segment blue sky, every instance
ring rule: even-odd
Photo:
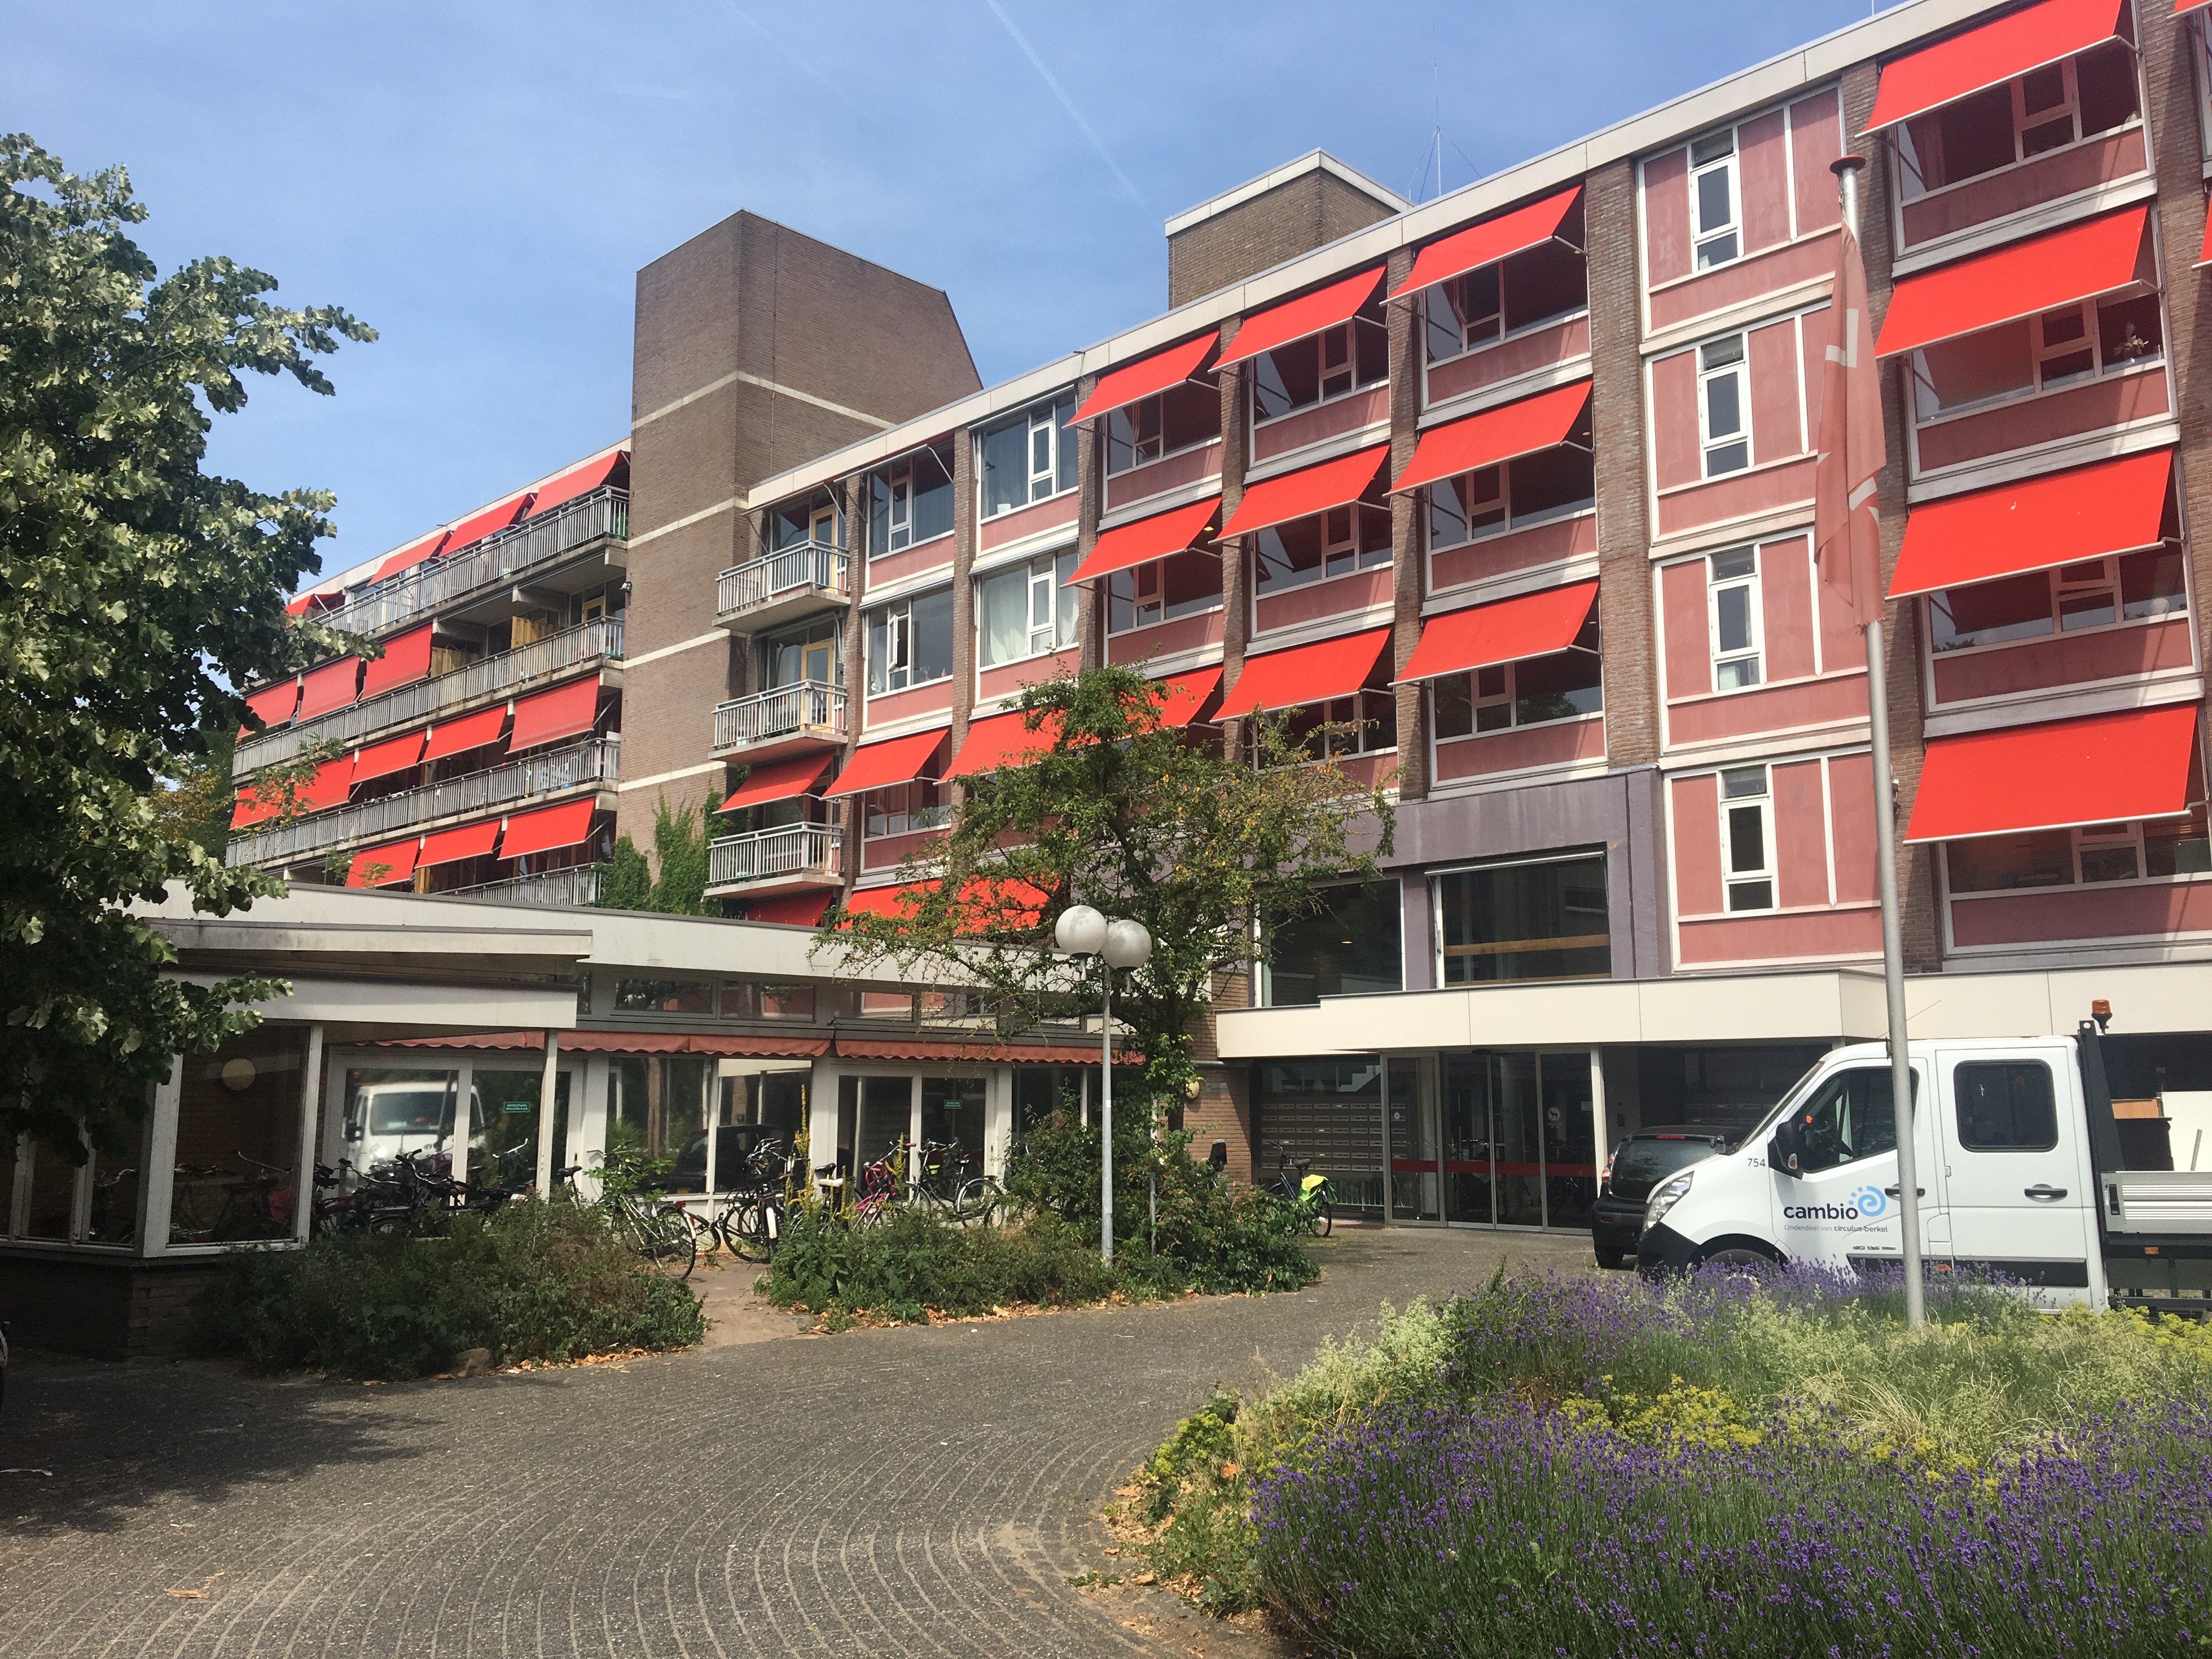
[[[313,485],[337,491],[339,538],[325,546],[325,570],[356,563],[617,437],[626,428],[635,269],[738,208],[748,208],[948,291],[987,384],[1094,340],[1164,308],[1164,216],[1318,146],[1405,194],[1436,194],[1431,133],[1440,122],[1448,190],[1867,15],[1864,0],[1706,0],[1693,8],[1586,0],[1574,5],[1040,4],[1034,0],[944,0],[944,3],[730,3],[318,5],[12,0],[1,83],[7,128],[27,131],[77,172],[123,162],[153,213],[141,240],[165,270],[198,254],[222,252],[276,275],[290,303],[343,303],[382,334],[329,362],[335,399],[266,384],[245,415],[219,421],[210,464],[265,489]]]

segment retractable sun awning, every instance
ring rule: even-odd
[[[357,655],[349,655],[313,670],[304,677],[295,722],[301,723],[351,704],[356,701],[361,659]]]
[[[2126,0],[2044,0],[2041,3],[2014,12],[1884,64],[1866,132],[1887,127],[2100,45],[2118,34]]]
[[[519,492],[450,525],[444,552],[453,554],[520,520],[529,511],[534,498],[531,491]]]
[[[2172,466],[2172,451],[2161,450],[2112,459],[1912,507],[1889,595],[1899,599],[2153,546],[2160,541]]]
[[[1359,500],[1388,459],[1388,445],[1380,445],[1249,486],[1219,535],[1223,538],[1249,533]]]
[[[832,799],[909,782],[917,778],[946,735],[949,728],[939,728],[861,746],[823,796]]]
[[[1407,279],[1387,296],[1394,300],[1412,295],[1432,284],[1504,258],[1553,238],[1581,195],[1583,185],[1578,185],[1428,245],[1418,256]]]
[[[791,893],[746,902],[745,921],[817,928],[834,895],[827,891]]]
[[[1103,374],[1071,418],[1078,422],[1088,420],[1164,390],[1192,377],[1213,348],[1218,337],[1218,330]]]
[[[458,827],[432,834],[425,838],[417,863],[425,867],[489,854],[497,842],[501,830],[501,821],[495,818],[483,823]]]
[[[453,720],[441,722],[430,729],[427,746],[422,758],[428,762],[489,744],[498,740],[507,714],[504,706],[498,706]]]
[[[362,699],[428,678],[433,629],[430,624],[425,624],[386,642],[382,655],[367,665],[359,695]]]
[[[442,528],[404,546],[391,555],[379,566],[374,580],[380,580],[399,574],[421,563],[440,551],[447,540],[447,532]]]
[[[300,681],[294,678],[246,696],[247,706],[261,720],[264,728],[274,729],[290,724],[300,694]],[[241,737],[251,735],[249,728],[241,727]]]
[[[417,864],[420,844],[419,838],[356,853],[349,868],[346,884],[350,887],[392,885],[410,879]]]
[[[1102,533],[1087,557],[1071,573],[1070,581],[1087,581],[1185,550],[1206,532],[1219,509],[1220,497],[1217,496],[1132,522]]]
[[[1963,336],[2127,286],[2135,281],[2143,248],[2149,206],[2144,204],[1905,278],[1897,283],[1875,346],[1878,356],[1894,356],[1937,341]]]
[[[1224,671],[1218,665],[1174,677],[1164,682],[1165,698],[1160,715],[1164,726],[1181,728],[1192,724],[1219,684]]]
[[[2199,703],[2127,710],[1929,740],[1905,840],[1923,842],[2180,815],[2191,803]]]
[[[538,516],[564,502],[606,485],[629,459],[628,452],[618,449],[592,459],[554,477],[537,490],[528,509],[531,517]]]
[[[1563,651],[1571,646],[1586,621],[1597,592],[1597,582],[1589,581],[1518,596],[1434,617],[1425,624],[1419,644],[1399,678],[1402,682],[1419,681]]]
[[[813,789],[835,757],[827,753],[817,752],[753,768],[718,810],[726,812],[752,805],[766,805],[804,795]]]
[[[949,778],[978,775],[1031,763],[1054,742],[1054,720],[1048,716],[1042,729],[1032,731],[1025,727],[1024,714],[1015,710],[971,721],[966,738],[945,774]]]
[[[1588,408],[1592,384],[1586,379],[1432,428],[1422,435],[1404,473],[1391,485],[1391,493],[1407,491],[1446,477],[1480,469],[1565,442]]]
[[[599,678],[594,675],[520,699],[514,707],[514,721],[508,744],[509,750],[516,752],[562,738],[591,731],[595,723],[600,685]]]
[[[418,731],[362,749],[355,761],[354,781],[359,783],[413,768],[420,763],[426,736],[425,732]]]
[[[1240,675],[1217,713],[1217,720],[1228,720],[1259,711],[1292,708],[1350,695],[1364,687],[1389,646],[1392,630],[1387,627],[1247,659]]]
[[[1240,362],[1349,319],[1367,302],[1384,273],[1379,266],[1246,319],[1231,345],[1224,351],[1217,368]]]
[[[586,839],[597,803],[586,798],[508,817],[501,848],[501,857],[508,859],[578,845]]]

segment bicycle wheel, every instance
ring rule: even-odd
[[[955,1200],[953,1212],[957,1220],[976,1222],[987,1228],[996,1225],[1006,1201],[1006,1194],[997,1181],[988,1176],[973,1177],[962,1186]]]
[[[638,1254],[659,1272],[673,1278],[688,1279],[696,1261],[697,1244],[690,1214],[676,1206],[656,1206],[632,1216],[631,1229]]]
[[[1333,1189],[1326,1185],[1314,1192],[1310,1200],[1309,1228],[1316,1237],[1328,1237],[1333,1229]]]
[[[722,1236],[734,1256],[748,1262],[764,1263],[771,1257],[774,1243],[768,1205],[756,1196],[732,1207],[724,1218]]]

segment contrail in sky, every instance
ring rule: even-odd
[[[1139,188],[1108,151],[1099,136],[998,0],[984,0],[1091,145],[1096,153],[1133,201],[1141,210],[1150,210]]]

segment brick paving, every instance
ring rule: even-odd
[[[1342,1234],[1326,1247],[1327,1278],[1305,1293],[818,1337],[750,1340],[611,1366],[394,1387],[269,1382],[206,1364],[115,1366],[21,1356],[0,1425],[0,1656],[582,1656],[1218,1654],[1262,1650],[1157,1590],[1077,1591],[1068,1577],[1110,1565],[1092,1519],[1102,1500],[1214,1380],[1241,1386],[1302,1364],[1322,1337],[1370,1318],[1380,1300],[1450,1291],[1486,1278],[1500,1259],[1592,1272],[1586,1243],[1571,1238],[1407,1231]]]

